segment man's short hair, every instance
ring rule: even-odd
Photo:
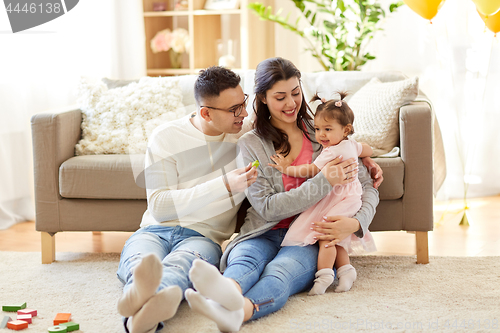
[[[213,66],[201,71],[196,81],[194,87],[194,96],[197,104],[200,106],[202,102],[208,99],[219,96],[222,91],[231,88],[236,88],[239,84],[241,79],[236,73],[226,68],[219,66]]]

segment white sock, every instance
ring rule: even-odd
[[[337,274],[339,282],[338,286],[336,287],[335,292],[345,292],[350,290],[352,286],[354,281],[356,280],[357,274],[355,269],[351,264],[347,264],[342,266],[337,269]]]
[[[325,268],[316,272],[315,275],[316,279],[314,280],[314,284],[312,288],[307,295],[311,296],[316,295],[320,295],[324,294],[327,288],[333,283],[334,279],[334,273],[333,269]]]
[[[182,289],[178,286],[171,286],[162,290],[149,299],[136,314],[129,319],[130,325],[128,326],[130,333],[139,333],[154,332],[160,322],[170,319],[174,316],[182,299]]]
[[[189,272],[189,277],[192,282],[194,287],[201,295],[214,301],[231,311],[235,311],[244,307],[244,298],[232,280],[221,275],[218,269],[214,266],[205,261],[198,259],[194,260],[191,268]]]
[[[119,300],[117,305],[118,313],[125,317],[131,317],[145,304],[147,300],[154,296],[161,281],[163,268],[161,262],[157,256],[153,254],[147,254],[134,269],[133,274],[133,281],[131,286],[122,296]]]
[[[217,302],[207,299],[200,294],[191,289],[187,289],[185,292],[185,297],[188,302],[190,307],[196,312],[214,321],[221,332],[234,332],[239,331],[244,319],[244,312],[243,308],[233,311],[228,310]]]

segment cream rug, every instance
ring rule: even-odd
[[[292,297],[282,310],[258,320],[244,325],[240,332],[327,332],[331,331],[350,332],[360,331],[399,332],[422,332],[426,331],[449,332],[500,332],[500,257],[494,257],[432,257],[429,265],[416,265],[414,257],[398,256],[361,256],[352,258],[352,263],[357,269],[358,279],[350,292],[338,294],[329,289],[324,296],[309,297],[304,293]],[[57,261],[50,265],[40,265],[40,253],[0,252],[0,305],[6,305],[27,302],[28,308],[38,309],[38,316],[25,332],[46,332],[57,312],[70,312],[74,321],[80,324],[80,332],[96,333],[107,332],[123,332],[120,317],[116,311],[116,302],[121,294],[122,286],[115,274],[119,259],[118,254],[56,253]],[[217,332],[215,324],[191,311],[186,302],[182,302],[176,317],[167,322],[163,332]],[[14,315],[3,311],[0,320],[5,315]]]

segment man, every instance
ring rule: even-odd
[[[242,130],[244,118],[249,116],[245,109],[247,98],[239,84],[241,78],[230,70],[220,67],[212,67],[202,71],[196,81],[194,88],[197,112],[158,127],[149,139],[144,173],[147,193],[148,206],[141,223],[141,228],[129,238],[123,249],[117,274],[124,285],[123,295],[118,302],[118,312],[125,317],[124,324],[126,332],[154,332],[163,329],[163,322],[174,316],[187,288],[193,287],[188,275],[193,260],[200,258],[217,267],[222,253],[220,244],[234,233],[236,222],[236,213],[244,197],[244,190],[256,180],[257,174],[256,168],[249,165],[244,168],[236,169],[236,134]]]

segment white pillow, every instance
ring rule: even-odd
[[[353,138],[359,142],[364,142],[371,146],[374,150],[374,156],[381,155],[389,152],[397,145],[399,138],[399,111],[400,107],[414,100],[418,94],[418,77],[414,77],[409,79],[382,83],[378,78],[374,77],[365,85],[360,90],[356,92],[348,102],[355,115],[354,124],[354,131]]]
[[[177,119],[185,115],[185,111],[182,101],[182,93],[179,87],[177,79],[169,78],[158,78],[144,77],[138,81],[119,88],[108,89],[102,81],[92,87],[84,80],[81,81],[79,89],[79,99],[83,120],[81,125],[82,131],[82,138],[75,147],[75,155],[108,154],[136,154],[145,152],[148,137],[157,126],[169,121]]]

